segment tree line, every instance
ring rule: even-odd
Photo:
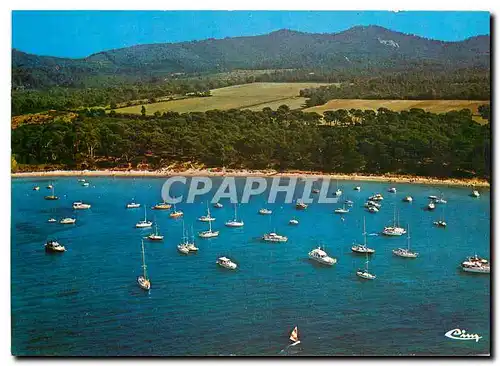
[[[72,123],[58,122],[22,125],[12,131],[12,154],[19,169],[35,169],[43,165],[79,169],[147,166],[153,170],[177,162],[195,162],[210,167],[261,169],[272,168],[280,170],[294,169],[333,172],[374,174],[391,173],[444,177],[489,177],[491,153],[490,124],[482,126],[473,121],[470,110],[454,111],[442,114],[434,114],[418,109],[396,112],[381,107],[378,111],[364,110],[339,110],[325,115],[324,121],[319,114],[292,110],[283,105],[275,111],[267,107],[261,111],[236,110],[183,113],[169,112],[154,116],[115,113],[111,115],[97,109],[82,111]]]

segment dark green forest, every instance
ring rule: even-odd
[[[41,124],[26,124],[12,130],[12,154],[20,169],[27,163],[30,169],[44,166],[48,169],[56,166],[70,169],[132,167],[147,163],[150,169],[164,167],[174,162],[197,162],[209,167],[246,168],[255,169],[274,168],[280,170],[294,169],[352,173],[393,173],[443,177],[490,177],[490,124],[482,126],[473,121],[469,110],[454,111],[443,114],[434,114],[418,109],[396,112],[381,108],[377,111],[340,110],[324,116],[328,124],[320,124],[321,118],[318,114],[290,110],[284,105],[276,111],[266,108],[259,112],[244,110],[212,111],[180,114],[171,111],[158,116],[129,115],[112,113],[108,116],[103,109],[85,110],[71,123],[55,122]]]

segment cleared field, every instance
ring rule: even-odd
[[[382,107],[395,111],[408,110],[412,108],[418,108],[435,113],[443,113],[454,110],[466,109],[470,109],[474,115],[474,120],[480,123],[486,123],[487,121],[478,116],[478,106],[485,104],[489,104],[489,101],[457,100],[375,100],[353,99],[335,99],[327,102],[326,104],[305,109],[304,111],[310,112],[314,112],[322,114],[327,110],[346,109],[376,110]]]
[[[179,100],[159,102],[145,105],[147,114],[152,114],[157,111],[163,112],[168,111],[173,111],[181,113],[198,111],[203,112],[208,110],[217,109],[225,110],[234,108],[239,109],[246,109],[259,110],[268,106],[274,109],[283,104],[289,105],[290,108],[301,108],[306,99],[298,97],[300,89],[317,87],[329,84],[323,83],[252,83],[211,90],[212,97],[198,97]],[[141,105],[116,109],[118,113],[141,113]]]

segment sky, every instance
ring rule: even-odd
[[[12,11],[12,47],[33,54],[75,58],[84,57],[101,51],[141,44],[173,42],[265,34],[283,28],[312,33],[336,33],[358,25],[377,25],[401,32],[444,41],[458,41],[477,35],[490,34],[490,16],[488,12],[393,12],[371,11]]]

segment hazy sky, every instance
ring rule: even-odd
[[[96,52],[139,44],[173,42],[263,34],[283,28],[314,33],[333,33],[345,30],[356,25],[378,25],[398,31],[435,39],[450,41],[462,40],[471,36],[490,33],[490,20],[488,12],[387,12],[376,11],[365,12],[353,11],[347,12],[319,11],[135,11],[12,11],[12,47],[31,53],[65,57],[84,57]]]

